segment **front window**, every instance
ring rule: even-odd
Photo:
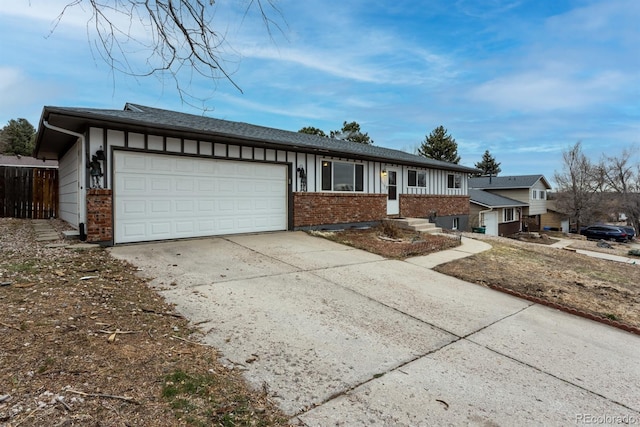
[[[453,219],[452,229],[454,230],[458,230],[459,228],[459,219],[460,218],[456,217],[454,218]]]
[[[448,174],[448,178],[447,180],[449,189],[457,189],[461,188],[461,176],[458,174]]]
[[[513,208],[506,208],[503,210],[504,214],[504,222],[511,222],[515,220],[515,209]]]
[[[338,162],[322,161],[322,191],[363,191],[364,173],[364,168],[362,164],[358,164]]]
[[[426,187],[426,171],[408,170],[408,186],[413,187]]]

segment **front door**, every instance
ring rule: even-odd
[[[484,220],[485,234],[489,235],[498,236],[499,232],[498,217],[498,212],[494,211],[489,211],[484,213]]]
[[[387,215],[399,215],[399,206],[398,183],[398,174],[397,170],[387,170],[387,192],[388,196],[387,205]]]

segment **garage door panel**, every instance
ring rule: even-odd
[[[212,220],[206,220],[202,221],[202,220],[198,222],[198,230],[203,234],[208,234],[214,231],[215,231],[215,222]]]
[[[213,159],[187,158],[178,156],[143,153],[115,152],[114,184],[115,242],[120,243],[251,232],[286,230],[287,190],[286,167],[281,165]]]
[[[131,222],[123,225],[123,234],[130,238],[143,238],[146,234],[146,224],[143,222]]]
[[[156,192],[160,192],[165,193],[171,191],[171,179],[164,177],[163,178],[157,177],[150,177],[146,179],[150,182],[149,187],[151,191]]]
[[[174,178],[175,186],[175,195],[191,195],[186,193],[193,193],[196,187],[194,182],[194,178]]]
[[[146,155],[141,155],[147,160],[145,169],[141,169],[141,171],[148,170],[156,172],[168,172],[172,170],[171,159],[159,157],[158,156],[154,157],[149,157]]]
[[[146,181],[144,177],[134,176],[129,176],[123,181],[122,190],[125,192],[140,192],[146,190]]]
[[[195,231],[194,222],[195,221],[179,221],[175,222],[175,231],[178,235],[185,234],[190,234],[194,232]]]
[[[202,213],[209,213],[214,211],[215,207],[215,202],[212,200],[199,200],[198,203],[198,211]]]
[[[211,179],[198,179],[197,182],[197,188],[199,192],[211,192],[211,193],[215,192],[216,188],[215,184],[215,180]]]
[[[150,221],[148,227],[148,233],[153,237],[157,239],[166,239],[170,238],[171,234],[171,222],[167,220],[163,221]]]
[[[116,166],[119,170],[126,171],[135,172],[141,170],[146,170],[146,165],[145,156],[141,154],[137,155],[133,154],[126,157],[122,157],[116,160]]]
[[[197,213],[194,209],[194,207],[195,201],[191,200],[181,200],[177,202],[176,201],[174,211],[179,214],[185,216],[189,216],[193,215]]]

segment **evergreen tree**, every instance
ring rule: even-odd
[[[320,129],[311,126],[307,126],[300,129],[298,132],[307,134],[316,135],[323,137],[327,137],[326,133]]]
[[[479,176],[497,176],[501,172],[500,163],[496,162],[496,160],[490,153],[488,149],[484,153],[480,162],[475,163],[475,167],[483,172]]]
[[[25,118],[19,118],[18,120],[12,119],[0,131],[0,152],[9,155],[15,155],[32,156],[35,143],[35,136],[36,132],[34,127]]]
[[[338,131],[330,131],[330,137],[332,138],[341,139],[349,141],[363,144],[368,145],[373,145],[374,141],[369,137],[368,133],[362,133],[360,126],[357,122],[353,121],[348,123],[344,120],[342,129]]]
[[[425,157],[446,162],[457,164],[460,162],[460,157],[457,152],[457,144],[454,138],[447,133],[447,129],[442,126],[436,128],[427,136],[418,149],[418,154]]]

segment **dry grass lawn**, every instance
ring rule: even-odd
[[[239,372],[230,370],[220,364],[215,349],[197,344],[187,320],[181,317],[139,278],[131,265],[114,259],[104,249],[78,250],[45,247],[48,243],[35,243],[31,221],[1,218],[0,223],[0,397],[0,426],[262,426],[287,425],[287,420],[261,390],[249,390]],[[59,228],[65,227],[60,221],[52,221]]]

